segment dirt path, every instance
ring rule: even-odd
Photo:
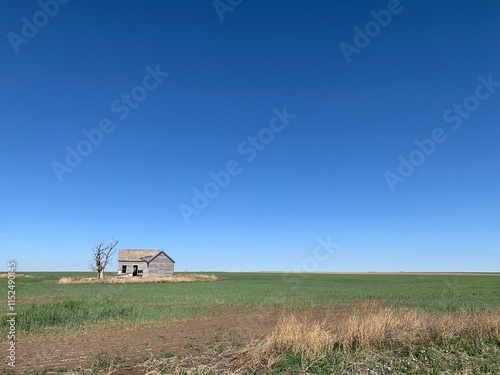
[[[181,321],[157,322],[146,325],[113,327],[109,326],[95,327],[85,330],[57,335],[28,335],[18,339],[16,351],[16,370],[21,373],[26,370],[45,369],[89,369],[99,353],[105,353],[111,361],[118,355],[123,363],[129,364],[145,360],[150,356],[159,356],[168,352],[176,355],[201,354],[220,346],[243,345],[251,340],[264,337],[272,331],[283,314],[293,314],[306,316],[310,319],[322,321],[327,320],[334,325],[353,310],[359,311],[377,309],[382,306],[382,301],[365,301],[356,304],[311,308],[300,310],[289,310],[285,309],[225,306],[208,309],[209,317],[203,318],[195,318]],[[0,363],[0,370],[8,369],[5,356]],[[1,342],[0,349],[2,353],[7,353],[7,342]],[[129,369],[124,369],[125,373],[134,373]]]
[[[177,355],[203,351],[221,344],[225,345],[232,340],[247,340],[265,335],[274,327],[280,315],[280,310],[274,309],[256,309],[226,306],[212,310],[212,317],[201,319],[192,319],[184,321],[175,321],[163,323],[157,323],[153,326],[121,327],[111,328],[107,327],[93,328],[87,331],[75,332],[64,335],[42,337],[30,335],[20,338],[17,343],[16,354],[17,360],[15,369],[19,372],[29,369],[45,369],[50,368],[55,371],[59,368],[74,369],[80,368],[87,369],[91,367],[93,361],[100,352],[106,352],[113,360],[118,354],[123,362],[128,363],[145,359],[150,355],[160,355],[166,352],[170,352]],[[3,370],[7,369],[7,362],[4,356],[0,365]],[[2,353],[7,353],[7,343],[0,344]]]

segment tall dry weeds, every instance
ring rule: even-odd
[[[172,277],[120,277],[122,278],[114,277],[105,277],[104,279],[90,278],[83,278],[63,277],[57,282],[60,284],[100,284],[98,283],[113,284],[138,283],[173,283],[196,282],[202,282],[215,281],[219,280],[215,275],[193,274],[188,274],[184,275],[175,275]]]
[[[339,317],[335,320],[329,319],[320,322],[294,315],[283,316],[273,331],[263,341],[253,342],[239,352],[234,360],[237,364],[252,367],[260,366],[271,367],[287,352],[309,359],[316,359],[330,355],[333,348],[339,348],[346,353],[379,348],[393,350],[407,348],[417,344],[426,346],[433,345],[446,345],[452,340],[463,340],[480,343],[488,339],[500,340],[500,309],[486,313],[434,314],[409,309],[377,308],[372,311],[353,311],[347,315]]]
[[[31,278],[34,276],[19,273],[15,273],[15,278]],[[9,276],[12,278],[9,274],[10,273],[1,273],[0,275],[0,279],[7,278],[9,278]]]
[[[295,354],[303,354],[308,357],[316,357],[328,352],[332,349],[333,341],[330,333],[325,328],[325,322],[309,322],[305,323],[294,315],[283,317],[278,325],[269,338],[272,350],[288,350]]]

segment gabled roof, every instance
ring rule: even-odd
[[[156,249],[154,250],[132,249],[120,249],[118,255],[118,261],[133,261],[137,262],[144,261],[148,262],[148,263],[162,253],[166,256],[173,262],[175,263],[175,261],[167,255],[164,251]]]

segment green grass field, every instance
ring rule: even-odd
[[[66,276],[92,276],[90,273],[41,273],[28,273],[33,278],[17,278],[16,283],[18,322],[18,332],[40,332],[50,330],[85,328],[98,323],[131,324],[208,315],[207,307],[226,305],[260,307],[277,307],[291,309],[326,306],[364,301],[379,301],[389,307],[409,307],[434,312],[444,312],[483,311],[500,306],[500,276],[459,275],[363,274],[357,275],[311,274],[237,273],[214,273],[221,281],[201,283],[155,284],[71,284],[65,285],[56,283],[60,278]],[[0,285],[6,290],[8,280],[0,278]],[[1,323],[4,330],[6,323],[4,318]],[[3,312],[6,312],[6,304],[2,304]]]
[[[153,360],[155,364],[151,374],[233,374],[236,368],[242,374],[435,374],[500,374],[500,275],[374,274],[307,274],[251,273],[214,273],[220,280],[207,282],[124,284],[58,284],[61,277],[91,277],[95,274],[71,272],[36,272],[16,279],[16,328],[20,342],[29,337],[27,347],[33,354],[50,360],[38,369],[38,358],[20,372],[9,370],[8,374],[47,374],[56,373],[103,374],[141,373],[142,363]],[[173,353],[168,350],[168,341],[157,345],[149,356],[140,360],[125,357],[127,340],[123,341],[123,353],[107,352],[113,342],[113,337],[103,344],[99,337],[100,329],[113,326],[115,330],[132,329],[138,337],[145,327],[152,327],[153,333],[148,340],[156,341],[163,336],[155,333],[164,322],[181,319],[187,332],[185,352]],[[249,341],[229,325],[225,328],[224,312],[231,308],[236,317],[252,320],[266,315],[268,310],[280,313],[283,320],[271,321],[258,341]],[[67,359],[82,358],[77,350],[96,350],[90,363],[84,361],[69,369],[61,366],[64,358],[52,359],[49,354],[37,354],[37,344],[63,339],[70,340],[73,353],[65,353]],[[205,347],[204,351],[190,350],[194,333],[199,333],[198,340],[212,342],[214,347]],[[89,347],[78,338],[81,331],[95,337],[100,343]],[[336,315],[328,321],[321,313],[331,310],[344,311],[344,315]],[[218,322],[220,331],[209,333],[211,318]],[[2,332],[8,331],[7,318],[0,322]],[[0,277],[0,285],[7,292],[7,279]],[[229,336],[223,340],[219,332],[229,331]],[[196,322],[207,322],[199,332]],[[4,317],[7,310],[6,302],[0,311]],[[315,312],[317,320],[306,316]]]

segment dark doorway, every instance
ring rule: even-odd
[[[132,276],[137,276],[138,272],[138,265],[133,265],[133,272]]]

